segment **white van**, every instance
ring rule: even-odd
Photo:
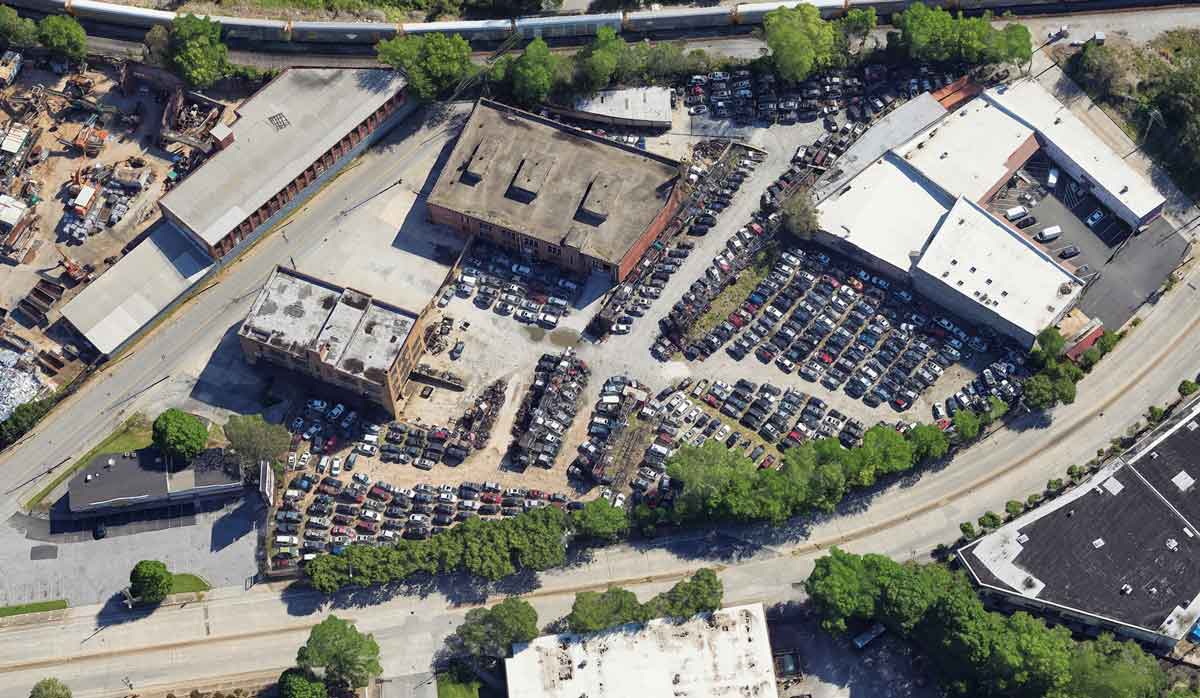
[[[369,433],[364,435],[363,440],[362,438],[363,443],[374,445],[377,445],[379,441],[379,438],[377,434],[371,434]]]
[[[1048,174],[1047,185],[1050,189],[1054,189],[1057,185],[1059,177],[1059,170],[1056,168],[1051,168]]]
[[[1045,243],[1050,242],[1056,239],[1061,235],[1062,231],[1060,226],[1055,225],[1044,228],[1035,235],[1035,239],[1039,242]]]
[[[1023,206],[1016,206],[1005,211],[1004,215],[1008,221],[1016,221],[1026,216],[1029,212],[1027,208]]]

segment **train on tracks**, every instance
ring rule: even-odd
[[[371,44],[398,36],[418,36],[436,33],[459,34],[472,43],[482,44],[505,41],[515,34],[525,41],[537,38],[568,40],[594,36],[602,26],[622,33],[647,36],[685,36],[694,32],[746,29],[761,25],[766,14],[774,9],[802,4],[796,0],[691,8],[669,8],[589,14],[521,17],[514,19],[396,23],[325,21],[293,21],[211,16],[221,24],[224,38],[232,41],[340,45]],[[6,4],[41,14],[69,14],[84,22],[142,30],[171,23],[176,13],[91,0],[6,0]],[[1005,11],[1051,13],[1176,4],[1168,0],[933,0],[930,4],[969,13],[989,10],[999,15]],[[896,0],[809,0],[825,18],[835,18],[850,9],[873,7],[883,18],[906,8],[911,2]]]

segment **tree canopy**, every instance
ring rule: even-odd
[[[198,417],[175,408],[170,408],[159,415],[155,420],[152,427],[153,443],[168,457],[189,461],[198,455],[205,447],[208,436],[207,428]]]
[[[723,596],[723,585],[712,570],[705,568],[698,571],[692,576],[675,584],[671,589],[656,596],[642,605],[632,591],[613,586],[604,592],[582,592],[576,595],[572,610],[566,619],[568,627],[572,632],[582,633],[599,631],[631,623],[642,623],[658,617],[688,618],[700,613],[710,612],[720,608]]]
[[[360,633],[355,626],[331,614],[323,621],[312,628],[306,644],[299,649],[297,655],[297,664],[300,668],[310,672],[316,669],[322,669],[329,680],[352,688],[361,688],[367,686],[369,679],[380,674],[382,670],[379,660],[380,650],[372,635]]]
[[[966,441],[970,441],[974,439],[979,435],[981,428],[981,421],[978,415],[972,409],[960,409],[953,417],[952,421],[960,438]]]
[[[326,685],[322,681],[305,670],[297,668],[290,668],[283,672],[278,682],[278,687],[280,698],[327,698],[328,693]]]
[[[944,433],[938,426],[934,425],[919,424],[907,432],[906,436],[910,442],[913,452],[914,459],[919,462],[924,460],[941,458],[948,452],[949,442]]]
[[[510,70],[513,94],[516,99],[527,106],[534,106],[543,102],[549,95],[554,85],[554,81],[557,70],[557,60],[544,40],[539,37],[529,43],[520,57],[513,62]]]
[[[580,87],[585,91],[593,93],[609,85],[627,48],[625,41],[619,37],[614,29],[608,26],[599,28],[596,39],[576,57],[576,62]]]
[[[227,47],[221,42],[219,22],[189,13],[176,16],[172,22],[169,34],[169,52],[172,65],[185,82],[194,87],[208,87],[225,76],[229,68]]]
[[[1165,687],[1165,677],[1155,660],[1132,642],[1118,642],[1107,634],[1094,641],[1074,643],[1067,628],[1048,628],[1044,622],[1021,611],[1010,616],[987,612],[965,578],[937,565],[900,564],[880,555],[853,555],[835,548],[818,561],[805,586],[825,628],[833,632],[845,632],[851,623],[880,622],[921,649],[930,659],[944,687],[953,695],[1005,698],[1157,698]]]
[[[912,60],[934,62],[960,61],[971,64],[998,63],[1008,62],[1020,64],[1028,62],[1032,54],[1031,36],[1027,28],[1018,24],[1011,24],[999,30],[992,27],[993,15],[988,11],[979,16],[967,17],[961,13],[954,15],[940,8],[931,8],[922,3],[915,3],[903,12],[897,13],[892,17],[893,24],[900,32],[900,40]]]
[[[816,6],[802,4],[792,8],[780,8],[767,13],[764,19],[765,40],[770,50],[780,77],[791,82],[803,81],[815,71],[828,66],[833,62],[835,45],[835,32],[833,26],[821,18]]]
[[[37,30],[38,40],[42,45],[51,51],[64,57],[74,60],[81,60],[86,56],[87,40],[86,32],[76,19],[66,15],[48,15],[39,22]]]
[[[57,678],[49,677],[38,681],[33,687],[30,693],[30,698],[72,698],[72,693],[69,687]]]
[[[819,230],[820,222],[816,207],[809,189],[805,188],[798,191],[784,203],[782,210],[782,225],[791,234],[800,239],[809,240]]]
[[[57,395],[42,399],[24,403],[16,407],[6,420],[0,423],[0,448],[5,448],[14,443],[35,426],[53,407],[57,402]]]
[[[612,542],[622,537],[628,532],[629,524],[628,516],[623,508],[613,506],[607,499],[598,498],[585,503],[584,508],[573,513],[571,517],[571,522],[577,534],[583,538],[606,542]]]
[[[170,592],[172,585],[172,575],[164,563],[156,560],[142,560],[136,564],[130,574],[130,594],[144,603],[157,603],[162,601]]]
[[[38,27],[33,20],[21,17],[13,8],[6,6],[0,6],[0,42],[5,46],[20,48],[31,46],[38,42]]]
[[[380,61],[403,71],[407,77],[409,87],[418,98],[427,101],[448,93],[465,78],[474,73],[476,69],[470,60],[471,51],[469,43],[460,35],[435,33],[421,36],[401,36],[377,43],[377,55]]]
[[[537,613],[529,603],[519,598],[510,597],[490,608],[478,608],[468,611],[463,622],[456,630],[453,639],[454,643],[470,656],[482,658],[503,658],[510,655],[513,643],[529,641],[538,636]]]
[[[287,451],[292,436],[283,425],[267,423],[260,414],[253,415],[232,415],[224,426],[223,431],[243,465],[252,465],[262,461],[276,461]]]

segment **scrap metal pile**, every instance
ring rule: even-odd
[[[488,386],[457,422],[456,435],[476,449],[481,449],[488,443],[497,416],[505,401],[507,381],[501,378]]]
[[[545,354],[540,358],[534,373],[534,379],[518,410],[512,431],[515,438],[508,451],[513,464],[524,468],[533,463],[545,468],[551,468],[562,446],[564,436],[574,419],[579,399],[591,373],[586,364],[576,357],[573,350],[567,348],[561,355]]]
[[[0,420],[7,419],[18,406],[35,399],[44,387],[37,377],[30,369],[27,361],[23,361],[21,355],[11,350],[0,348]]]

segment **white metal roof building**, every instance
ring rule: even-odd
[[[514,645],[514,656],[506,661],[508,695],[523,698],[656,698],[676,696],[691,698],[726,698],[730,696],[778,698],[772,653],[762,604],[755,604],[722,609],[681,622],[660,619],[582,636],[571,634],[541,636],[529,643]]]
[[[1073,179],[1091,185],[1091,193],[1130,226],[1136,228],[1147,223],[1161,213],[1166,201],[1146,178],[1132,168],[1064,105],[1035,80],[1026,79],[986,91],[982,96],[984,100],[1002,109],[1037,132],[1048,155]]]
[[[961,197],[943,220],[913,270],[913,285],[925,295],[954,312],[977,323],[993,327],[1026,346],[1032,346],[1039,330],[1058,322],[1077,300],[1084,284],[1020,233],[999,221],[967,197]]]
[[[159,201],[164,213],[217,257],[229,250],[230,236],[248,221],[250,229],[270,216],[342,154],[334,151],[349,135],[366,136],[403,97],[404,78],[395,71],[379,69],[303,69],[286,70],[237,109],[238,118],[230,126],[214,129],[214,135],[224,143],[221,149]]]
[[[63,317],[101,353],[111,355],[120,349],[146,325],[177,300],[212,267],[214,261],[188,237],[164,221],[156,226],[150,235],[65,305],[62,310]]]
[[[941,220],[954,203],[954,199],[923,177],[906,162],[889,151],[835,193],[820,203],[818,209],[823,231],[821,241],[893,277],[902,278],[908,275],[914,260],[918,257]]]
[[[1032,129],[986,101],[975,99],[954,110],[895,150],[896,154],[953,197],[962,196],[981,203],[991,198],[1000,186],[1038,150],[1038,143]]]
[[[546,105],[549,111],[573,118],[614,125],[646,128],[669,129],[672,125],[671,90],[666,87],[644,87],[600,91],[594,95],[578,97],[571,106]]]

